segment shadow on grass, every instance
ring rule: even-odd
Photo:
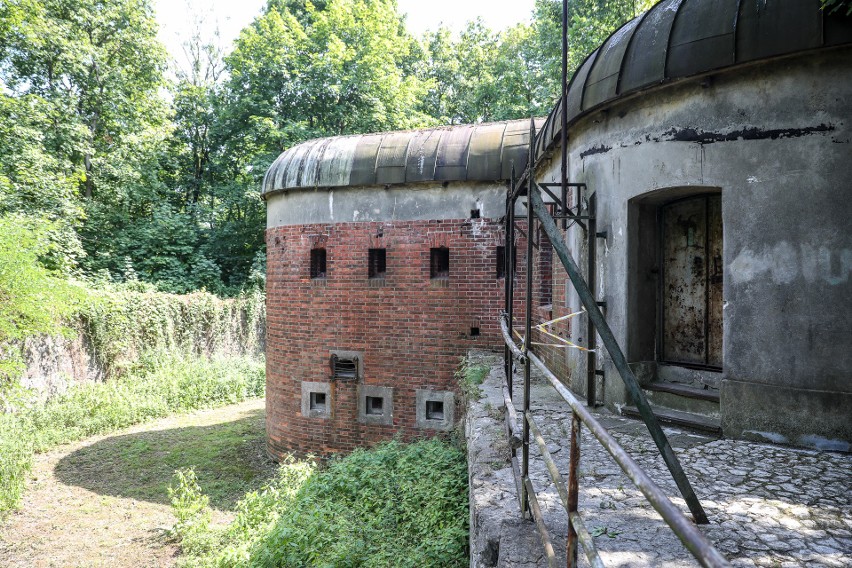
[[[167,490],[175,469],[193,467],[204,494],[209,495],[211,507],[229,511],[246,492],[257,489],[273,476],[276,466],[265,454],[264,411],[258,408],[233,421],[205,426],[193,426],[129,434],[110,437],[78,450],[62,458],[55,467],[55,475],[62,483],[81,487],[102,495],[115,496],[166,504],[170,503]]]

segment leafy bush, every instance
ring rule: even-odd
[[[31,434],[27,428],[13,415],[0,413],[0,519],[5,511],[17,507],[25,487],[26,477],[32,467],[33,445]]]
[[[223,359],[185,358],[167,355],[157,357],[150,355],[125,376],[111,381],[78,386],[46,403],[20,409],[16,414],[0,414],[0,513],[18,506],[26,475],[31,468],[33,452],[44,452],[56,445],[111,431],[170,414],[234,403],[264,395],[265,375],[263,362],[250,359]]]
[[[43,267],[39,259],[50,252],[51,244],[48,233],[49,223],[15,215],[0,216],[0,403],[7,397],[22,366],[19,340],[37,334],[63,332],[62,320],[71,314],[83,298],[82,290],[55,276],[53,272]]]
[[[265,314],[264,294],[256,290],[226,301],[206,292],[178,295],[148,291],[137,291],[138,284],[109,285],[90,291],[88,300],[79,311],[80,322],[100,364],[109,376],[121,375],[148,351],[158,352],[163,351],[209,355],[220,353],[253,355],[262,351],[262,337]]]
[[[333,460],[322,470],[312,460],[300,461],[289,458],[283,463],[275,480],[262,491],[251,493],[239,504],[237,517],[231,525],[213,536],[195,534],[182,544],[186,566],[245,567],[312,566],[353,567],[453,567],[466,565],[468,530],[467,469],[464,455],[458,448],[439,438],[408,444],[392,441],[368,450],[360,449],[342,458]],[[207,551],[199,542],[206,542]]]
[[[171,530],[172,536],[184,542],[184,548],[189,551],[206,550],[212,545],[211,538],[207,537],[209,533],[209,526],[212,515],[209,506],[209,498],[202,493],[193,468],[176,470],[172,484],[168,489],[171,504],[178,521]]]

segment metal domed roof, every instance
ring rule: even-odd
[[[528,155],[530,123],[528,119],[506,122],[443,127],[419,130],[326,138],[308,141],[297,145],[283,152],[271,166],[263,181],[262,192],[264,196],[280,190],[394,184],[434,181],[493,181],[510,179],[513,166],[518,175],[525,169]]]
[[[644,14],[624,24],[587,58],[570,80],[568,88],[567,107],[569,126],[586,113],[631,94],[659,85],[757,61],[817,49],[852,43],[852,18],[839,13],[828,14],[820,8],[820,0],[662,0]],[[561,121],[561,100],[551,112],[536,141],[536,154],[540,155],[558,139]]]

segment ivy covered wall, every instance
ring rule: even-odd
[[[205,292],[183,295],[125,290],[87,290],[88,299],[84,301],[67,326],[65,334],[27,336],[22,342],[23,372],[19,386],[35,390],[42,400],[63,392],[73,384],[88,381],[101,381],[122,375],[142,358],[167,353],[191,356],[262,356],[265,346],[265,315],[264,294],[258,290],[229,299],[222,299]]]

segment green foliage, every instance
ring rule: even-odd
[[[467,357],[463,357],[455,374],[458,381],[460,390],[464,397],[469,400],[474,399],[478,399],[481,395],[481,391],[479,387],[489,373],[490,367],[483,363],[474,361]]]
[[[845,10],[845,15],[848,16],[852,15],[852,0],[821,0],[823,9],[831,13]]]
[[[55,445],[118,429],[173,413],[239,402],[263,394],[265,383],[263,364],[251,359],[227,359],[183,358],[166,354],[158,355],[151,354],[124,377],[105,382],[79,385],[45,403],[19,413],[36,431],[35,451],[45,451]]]
[[[33,447],[32,436],[28,429],[17,417],[11,414],[0,413],[0,521],[6,512],[18,507],[25,487],[28,474],[31,470],[33,457]]]
[[[16,413],[0,414],[0,513],[16,508],[32,461],[32,453],[46,451],[57,445],[104,433],[170,414],[234,403],[264,395],[265,375],[263,363],[252,359],[224,359],[184,358],[166,355],[158,356],[151,355],[124,377],[106,382],[81,385],[47,402],[20,409]]]
[[[226,567],[323,566],[405,567],[410,566],[452,567],[466,565],[468,529],[467,468],[463,452],[439,438],[410,444],[393,441],[368,450],[357,450],[344,458],[332,460],[325,469],[318,469],[313,461],[285,460],[275,481],[260,492],[251,493],[239,504],[237,517],[231,525],[212,536],[195,534],[182,543],[185,565]]]
[[[79,310],[82,329],[92,346],[99,363],[109,376],[121,375],[148,351],[209,355],[226,353],[252,355],[260,352],[265,314],[264,295],[256,290],[244,293],[236,298],[224,300],[203,291],[181,296],[151,291],[136,291],[133,286],[108,286],[89,292],[89,301]]]
[[[0,216],[0,355],[0,412],[5,398],[21,370],[21,343],[24,338],[38,334],[53,334],[69,331],[61,325],[79,305],[83,297],[82,290],[57,277],[39,263],[39,258],[51,251],[51,243],[48,235],[49,225],[39,226],[36,221],[15,215]]]
[[[209,498],[203,494],[197,480],[195,472],[192,468],[176,470],[172,483],[168,489],[168,493],[177,522],[170,531],[172,537],[182,542],[184,550],[189,554],[201,552],[210,548],[213,544],[209,529],[212,513],[209,507]]]

